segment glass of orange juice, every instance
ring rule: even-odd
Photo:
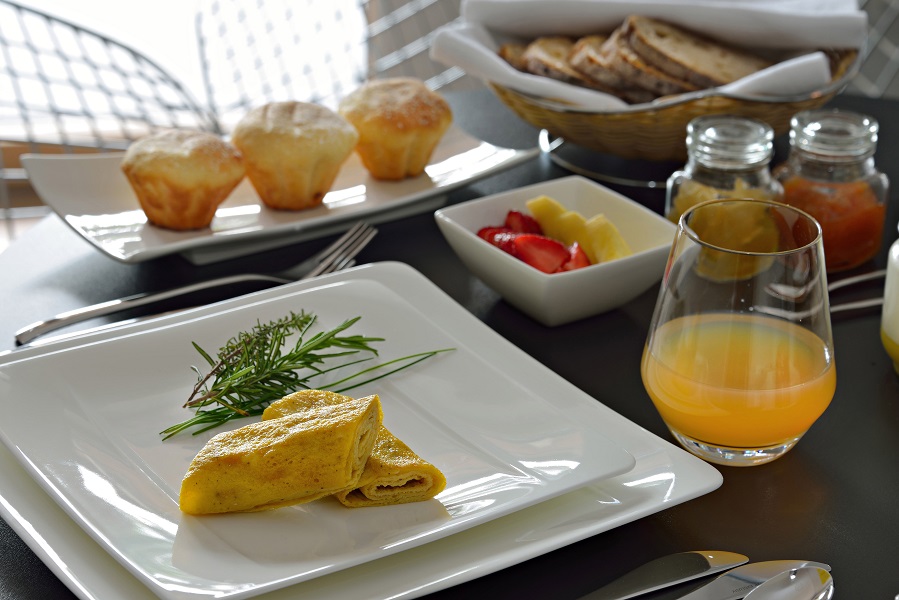
[[[647,392],[675,439],[687,450],[711,463],[748,467],[772,461],[790,450],[829,406],[835,390],[836,380],[821,228],[809,214],[781,203],[746,199],[709,201],[691,208],[681,216],[659,294],[641,364],[642,377]]]

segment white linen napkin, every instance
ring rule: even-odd
[[[431,50],[431,58],[444,64],[459,67],[472,76],[524,92],[591,110],[621,110],[632,106],[613,96],[517,71],[496,55],[500,45],[508,41],[526,42],[538,36],[562,34],[575,37],[615,29],[629,14],[641,14],[666,20],[732,43],[754,48],[766,53],[793,56],[765,70],[723,87],[722,91],[751,95],[791,97],[810,93],[827,85],[831,78],[828,58],[814,48],[863,48],[867,33],[867,14],[852,0],[462,0],[462,22],[445,26],[437,31]]]

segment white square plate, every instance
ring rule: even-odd
[[[491,351],[470,336],[460,323],[437,323],[420,310],[442,312],[415,289],[397,290],[366,275],[370,271],[360,268],[357,276],[312,287],[291,285],[162,319],[150,329],[127,329],[70,346],[48,346],[43,352],[15,353],[0,368],[0,405],[3,411],[0,438],[35,479],[84,530],[160,597],[183,600],[211,594],[238,599],[311,579],[437,540],[632,469],[636,459],[601,431],[606,413],[598,403],[556,378],[522,382],[518,354],[507,344]],[[189,366],[203,362],[190,343],[194,341],[212,353],[237,332],[302,309],[316,314],[323,329],[358,315],[363,318],[347,332],[387,338],[378,345],[381,361],[439,348],[456,349],[352,392],[356,395],[380,394],[387,427],[446,474],[448,484],[437,500],[391,507],[349,510],[330,499],[269,512],[201,517],[184,516],[177,507],[180,482],[193,456],[215,432],[179,436],[163,442],[158,432],[192,414],[181,407],[197,379]]]
[[[196,264],[203,264],[327,235],[346,228],[346,221],[364,219],[372,223],[434,209],[440,195],[460,186],[518,164],[537,155],[539,149],[519,150],[497,147],[474,138],[453,125],[444,135],[423,175],[397,182],[379,181],[370,177],[355,153],[344,164],[337,179],[320,207],[302,211],[278,211],[266,208],[246,178],[219,208],[209,228],[192,231],[173,231],[149,225],[132,189],[120,168],[122,153],[73,155],[23,155],[21,160],[38,195],[80,236],[110,257],[126,263],[135,263],[173,253],[181,253]]]
[[[584,487],[407,552],[398,553],[264,594],[266,600],[316,600],[320,598],[414,598],[468,581],[703,495],[719,487],[723,478],[715,468],[643,429],[585,394],[493,332],[413,269],[397,263],[380,263],[327,276],[321,281],[301,282],[293,286],[296,290],[318,287],[324,282],[350,281],[362,278],[379,282],[421,306],[433,307],[433,324],[452,331],[493,358],[493,365],[539,393],[571,398],[579,415],[587,414],[605,436],[628,451],[637,461],[632,471]],[[0,444],[0,514],[57,576],[81,598],[96,600],[111,598],[150,600],[158,597],[101,547],[32,479],[11,452]],[[0,355],[0,365],[179,323],[183,315],[172,315],[121,327],[115,332],[107,331]],[[247,299],[238,299],[196,310],[194,316],[215,314],[228,307],[241,306]],[[282,292],[276,288],[253,295],[256,302],[279,297]]]

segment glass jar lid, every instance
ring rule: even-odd
[[[873,155],[876,149],[879,125],[875,119],[861,114],[833,109],[821,109],[800,112],[791,119],[790,142],[792,147],[806,153],[814,155],[824,160],[859,160]]]
[[[742,169],[761,166],[769,163],[773,155],[773,130],[768,124],[752,119],[728,115],[714,115],[695,118],[688,124],[686,143],[689,156],[707,167],[723,169]]]

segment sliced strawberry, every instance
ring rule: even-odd
[[[568,261],[563,264],[561,270],[568,271],[592,265],[584,250],[580,247],[578,243],[574,242],[569,249],[570,256]]]
[[[512,241],[519,259],[545,273],[553,273],[559,270],[570,258],[570,251],[565,245],[558,241],[541,235],[533,234],[518,234]]]
[[[505,226],[514,231],[520,233],[543,234],[542,229],[536,219],[529,215],[519,211],[513,210],[509,210],[505,220]]]
[[[487,226],[483,227],[477,231],[477,236],[488,241],[490,241],[496,233],[513,233],[512,229],[502,226]]]
[[[516,248],[514,247],[513,240],[518,234],[505,227],[484,227],[477,232],[477,235],[493,245],[514,256],[516,255]]]

